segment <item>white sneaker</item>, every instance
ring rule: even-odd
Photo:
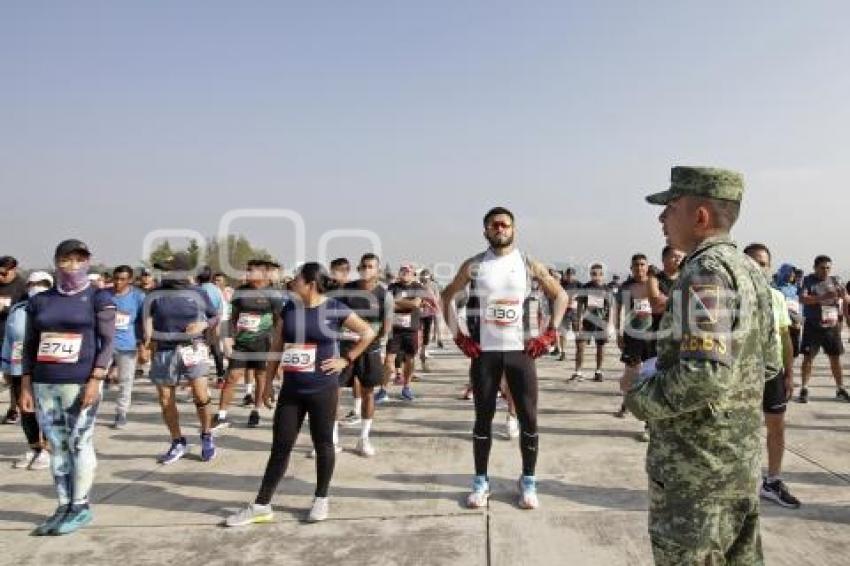
[[[356,446],[356,452],[360,455],[364,457],[371,457],[375,456],[376,452],[375,448],[371,444],[370,440],[367,438],[360,438]]]
[[[506,421],[506,434],[508,439],[512,440],[518,438],[520,433],[519,428],[518,422],[517,418],[509,414],[508,415]]]
[[[257,523],[267,523],[273,521],[273,513],[271,505],[264,505],[250,504],[238,512],[226,518],[225,523],[226,527],[239,527]]]
[[[16,460],[13,465],[13,468],[18,469],[28,469],[33,460],[35,459],[36,455],[35,451],[29,449],[25,454],[21,456],[19,460]]]
[[[489,483],[485,476],[475,476],[473,483],[473,487],[471,492],[467,498],[467,506],[470,508],[481,508],[487,506],[490,495],[490,490]]]
[[[29,470],[40,470],[48,468],[50,465],[50,454],[47,450],[43,449],[38,452],[38,453],[31,461],[29,465]]]
[[[315,497],[313,503],[312,507],[309,513],[307,521],[313,523],[323,521],[327,519],[329,512],[329,497]]]

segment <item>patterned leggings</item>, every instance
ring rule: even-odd
[[[93,441],[95,419],[99,401],[81,411],[81,402],[84,385],[70,384],[50,384],[34,383],[33,388],[39,424],[49,444],[51,456],[51,467],[58,499],[60,505],[88,503],[88,497],[94,478],[96,459]]]

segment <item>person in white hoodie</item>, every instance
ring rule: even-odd
[[[0,357],[0,368],[4,374],[10,376],[13,396],[19,401],[21,392],[22,356],[27,317],[26,308],[30,297],[49,289],[53,286],[53,277],[45,271],[35,271],[27,278],[27,295],[20,301],[11,306],[7,319]],[[28,449],[19,460],[14,462],[13,467],[17,469],[37,470],[47,468],[50,463],[50,456],[45,446],[35,412],[22,412],[21,423],[28,445]]]

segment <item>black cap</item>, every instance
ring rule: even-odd
[[[155,264],[154,267],[162,271],[169,271],[186,272],[192,270],[193,266],[193,263],[190,256],[184,252],[178,252],[167,260]]]
[[[79,239],[69,239],[59,243],[55,251],[54,258],[56,259],[74,252],[82,254],[90,258],[91,253],[87,245]]]
[[[11,269],[15,269],[18,265],[17,259],[9,255],[5,255],[0,257],[0,267],[11,270]]]

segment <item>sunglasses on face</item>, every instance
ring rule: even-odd
[[[492,229],[507,229],[512,228],[512,224],[507,223],[507,222],[498,221],[494,221],[489,224],[489,228]]]

